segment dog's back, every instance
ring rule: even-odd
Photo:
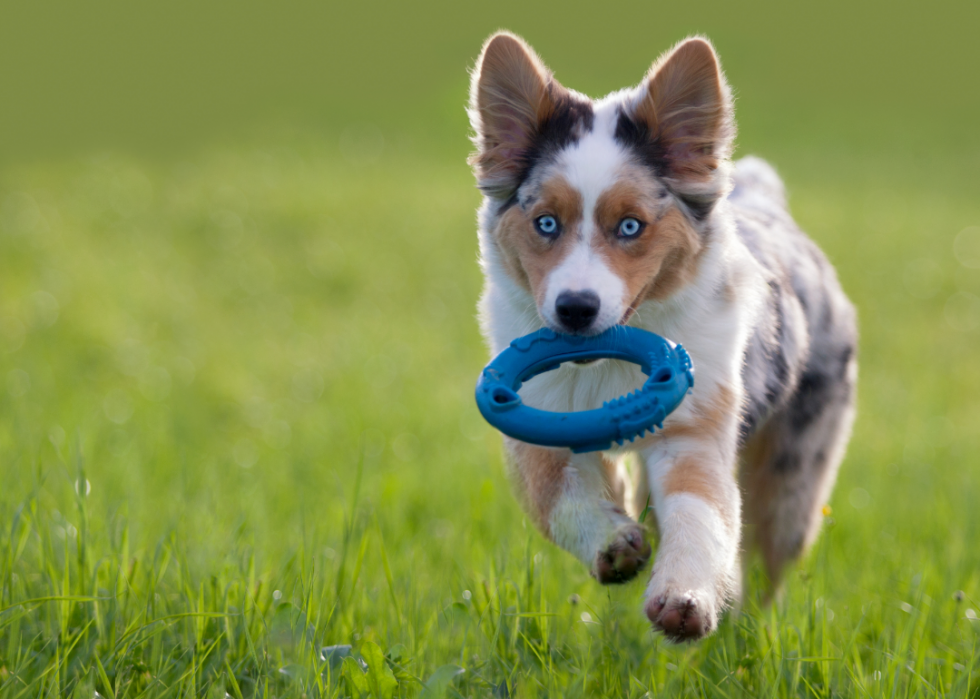
[[[783,184],[774,170],[762,159],[747,156],[736,163],[733,190],[729,197],[736,220],[737,234],[767,275],[770,293],[747,349],[743,371],[746,400],[741,425],[742,455],[742,483],[746,498],[743,512],[764,557],[771,577],[776,580],[784,563],[796,557],[817,533],[821,506],[828,498],[853,420],[857,334],[855,312],[839,284],[834,270],[820,249],[798,228],[788,211]]]

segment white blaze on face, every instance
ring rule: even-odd
[[[541,312],[553,327],[561,327],[556,310],[556,301],[563,292],[578,292],[591,291],[598,295],[600,302],[599,314],[587,332],[594,333],[601,332],[618,323],[626,311],[626,286],[623,280],[610,268],[593,239],[597,234],[595,223],[595,207],[600,195],[614,185],[628,160],[628,154],[614,139],[613,134],[618,116],[616,102],[612,100],[596,106],[593,130],[563,152],[554,167],[582,196],[583,216],[579,237],[570,253],[548,274]]]
[[[625,291],[625,286],[621,279],[609,269],[599,253],[593,249],[588,240],[577,242],[573,250],[548,276],[542,311],[545,317],[554,328],[562,327],[556,309],[557,298],[564,292],[578,292],[591,291],[598,295],[600,302],[599,313],[592,325],[585,330],[590,333],[598,333],[614,325],[621,319],[625,309],[622,301]]]

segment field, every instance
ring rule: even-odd
[[[476,198],[464,165],[389,157],[373,164],[344,158],[335,142],[308,140],[270,149],[222,150],[169,169],[108,157],[17,171],[5,181],[0,258],[3,361],[2,424],[0,685],[3,696],[360,696],[728,696],[969,696],[980,684],[980,519],[975,512],[980,271],[961,229],[980,219],[979,205],[950,178],[924,190],[906,168],[797,155],[790,183],[795,214],[834,259],[862,314],[861,416],[821,538],[809,559],[791,574],[777,606],[760,609],[755,590],[710,640],[689,648],[669,645],[649,631],[640,611],[642,583],[603,589],[569,556],[552,547],[525,523],[503,477],[499,442],[475,411],[470,390],[485,356],[473,316],[479,283],[472,223]],[[355,661],[321,648],[346,645],[368,665],[366,676]]]
[[[0,8],[0,458],[0,697],[275,697],[980,697],[980,209],[976,127],[980,96],[959,73],[976,62],[975,21],[956,3],[934,9],[826,3],[783,15],[775,3],[752,14],[718,2],[699,19],[686,10],[630,6],[656,33],[647,43],[621,40],[622,18],[497,4],[472,13],[432,0],[420,8],[348,9],[343,22],[272,22],[251,4],[234,39],[217,36],[227,17],[211,7],[187,37],[170,82],[161,47],[138,32],[101,50],[95,32],[114,11],[122,27],[138,10],[66,8],[43,37],[31,6]],[[641,610],[644,580],[606,589],[526,523],[505,479],[499,438],[477,414],[471,391],[487,356],[474,318],[479,289],[474,211],[479,199],[465,161],[465,67],[487,32],[505,24],[527,34],[570,86],[598,94],[636,79],[660,50],[691,31],[705,31],[717,40],[739,100],[739,153],[766,156],[785,177],[794,214],[834,263],[861,316],[859,415],[851,444],[815,550],[791,572],[775,605],[761,605],[759,563],[752,562],[745,598],[708,641],[675,646],[652,633]],[[242,114],[288,98],[301,92],[314,118],[251,128]],[[346,67],[324,72],[321,92],[287,61],[312,65],[322,24],[325,65]],[[234,78],[247,86],[248,102],[213,87]],[[84,81],[104,73],[118,83],[110,95]],[[162,147],[138,128],[159,118]],[[249,53],[263,37],[282,50]]]

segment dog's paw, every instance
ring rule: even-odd
[[[715,630],[718,618],[718,610],[711,593],[690,591],[682,592],[664,591],[650,595],[645,606],[646,614],[656,630],[662,631],[668,639],[677,642],[700,640]]]
[[[593,569],[593,575],[601,584],[615,584],[624,583],[634,578],[650,558],[651,548],[640,525],[631,521],[619,528],[611,542],[597,554]]]

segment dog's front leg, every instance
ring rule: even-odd
[[[623,508],[622,495],[615,483],[614,465],[597,453],[573,454],[568,449],[550,449],[531,445],[505,438],[514,483],[526,510],[543,533],[557,545],[573,554],[587,566],[594,577],[604,584],[624,582],[634,577],[650,557],[651,550],[641,526],[627,516]]]
[[[645,610],[653,625],[674,640],[696,640],[712,632],[717,626],[719,616],[730,600],[738,594],[738,558],[740,535],[740,497],[735,466],[737,442],[736,403],[725,390],[711,400],[700,404],[693,400],[642,452],[647,471],[660,534],[660,541],[647,594]]]

